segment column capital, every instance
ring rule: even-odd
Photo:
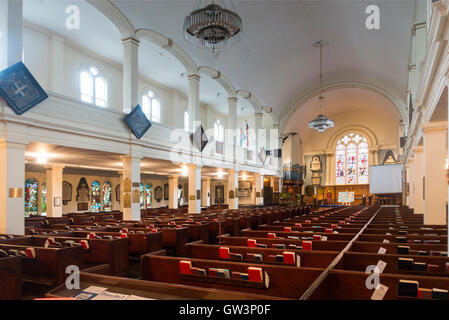
[[[122,39],[122,44],[125,45],[132,44],[136,46],[139,46],[140,40],[137,39],[133,37],[130,37]]]
[[[200,75],[196,74],[190,74],[192,75],[187,75],[187,79],[190,80],[195,80],[200,81],[200,77],[201,79]]]
[[[263,115],[263,113],[261,112],[257,112],[253,115],[255,115],[255,117],[262,117]]]
[[[236,97],[228,97],[228,102],[237,102],[238,100],[238,98]]]
[[[179,175],[169,175],[168,178],[168,180],[172,180],[180,178],[179,177]]]
[[[138,161],[142,160],[142,156],[132,155],[122,155],[121,158],[123,162],[135,160],[140,160]]]

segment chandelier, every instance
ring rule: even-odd
[[[199,9],[192,11],[184,20],[184,35],[185,39],[194,44],[199,44],[210,49],[214,52],[218,49],[222,48],[232,39],[241,32],[242,22],[238,14],[233,11],[224,8],[224,0],[223,3],[223,7],[216,4],[212,0],[211,4]]]
[[[320,114],[314,119],[310,121],[309,122],[309,127],[318,131],[319,132],[323,132],[328,129],[333,127],[334,125],[334,121],[324,115],[324,98],[322,90],[322,79],[323,75],[322,68],[322,59],[323,61],[322,47],[326,44],[324,41],[320,41],[316,43],[315,42],[315,46],[319,46],[320,48],[320,91],[321,91],[320,95],[318,99],[320,108]]]

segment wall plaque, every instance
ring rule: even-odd
[[[201,198],[201,190],[196,190],[196,197],[199,201]]]
[[[196,200],[195,197],[195,195],[190,195],[189,198],[189,200]]]
[[[23,188],[9,188],[9,198],[21,198],[23,195]]]
[[[140,188],[140,183],[138,182],[133,182],[132,185],[133,188]]]
[[[131,195],[130,193],[126,193],[125,195],[124,193],[124,208],[131,208]]]
[[[124,192],[131,192],[131,180],[129,178],[125,178],[127,179],[124,179]]]
[[[256,197],[259,198],[261,197],[261,192],[256,192]]]
[[[132,194],[132,203],[140,203],[140,190],[138,189],[133,189]]]
[[[235,197],[234,190],[230,190],[229,193],[229,199],[234,199]]]

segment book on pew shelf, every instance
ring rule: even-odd
[[[388,236],[392,234],[387,232],[388,233],[384,234]]]
[[[274,233],[268,233],[267,236],[269,238],[276,238],[276,234]]]
[[[331,228],[336,228],[339,226],[336,224],[331,224]]]
[[[295,264],[296,262],[295,257],[296,259],[296,256],[294,252],[284,251],[283,254],[283,262],[287,264]]]
[[[408,227],[406,226],[400,226],[400,229],[408,229]]]
[[[256,247],[257,242],[256,241],[255,239],[248,239],[247,242],[247,247]]]
[[[333,231],[333,234],[338,234],[340,232],[336,231]]]
[[[408,280],[404,280],[400,279],[398,285],[398,296],[411,297],[417,297],[418,289],[419,285],[418,281]]]
[[[66,246],[71,247],[75,246],[75,241],[73,240],[66,240],[64,243]]]
[[[310,241],[304,241],[303,240],[302,245],[303,250],[308,250],[308,251],[312,250],[312,242]]]
[[[183,227],[180,225],[176,225],[176,227],[174,228],[179,229]]]
[[[345,221],[339,221],[339,222],[340,225],[344,225],[345,223]]]
[[[305,220],[306,225],[307,224],[310,224],[312,222],[309,220]]]
[[[293,244],[289,244],[288,247],[290,249],[297,249],[298,247],[298,246]]]
[[[440,256],[440,251],[430,251],[430,255],[433,256]]]
[[[196,274],[203,276],[207,276],[207,273],[205,269],[197,268],[196,269]]]
[[[449,273],[449,262],[446,262],[445,267],[445,273]]]
[[[400,270],[412,270],[413,268],[413,266],[414,260],[410,258],[398,258],[397,265],[397,269]]]
[[[210,268],[209,267],[208,272],[210,276],[215,276],[216,278],[217,274],[218,269],[216,268]]]
[[[44,247],[47,248],[52,245],[54,245],[55,241],[54,238],[47,238],[45,242]]]
[[[263,261],[263,255],[261,254],[254,254],[253,259],[254,257],[254,261],[261,262]]]
[[[245,280],[249,280],[249,275],[246,273],[240,273],[240,279]]]
[[[230,253],[231,260],[232,259],[239,260],[243,260],[243,256],[242,254],[234,253]]]
[[[331,228],[326,228],[325,231],[325,233],[333,233],[333,229]]]
[[[426,256],[428,255],[428,252],[427,251],[419,250],[416,252],[417,255]]]
[[[427,264],[427,272],[431,272],[436,273],[440,271],[439,265],[433,264]]]
[[[248,267],[247,272],[248,272],[248,276],[250,281],[261,282],[263,281],[263,275],[262,268],[258,267]]]
[[[197,272],[199,268],[195,267],[191,267],[190,270],[191,274],[199,274]]]
[[[382,247],[380,247],[378,251],[378,254],[385,254],[387,251],[387,249]]]
[[[410,252],[410,247],[408,246],[398,246],[397,249],[397,254],[404,254],[408,255]]]
[[[285,249],[286,247],[286,245],[284,244],[272,244],[273,249],[274,248],[281,249]]]
[[[16,256],[21,256],[20,251],[18,250],[13,249],[9,249],[8,251],[9,255]]]
[[[315,217],[311,219],[314,221],[318,221],[319,219]]]
[[[231,273],[231,278],[236,279],[241,279],[241,274],[243,273],[239,272],[235,272],[235,271]]]
[[[1,249],[0,250],[0,255],[1,257],[5,257],[9,255],[8,254],[5,250]]]
[[[321,228],[321,226],[312,226],[312,228]],[[306,230],[305,232],[307,232]]]
[[[275,255],[275,258],[276,262],[281,263],[285,262],[284,261],[283,255]]]
[[[103,238],[109,240],[113,240],[113,237],[110,235],[106,235],[104,236],[103,237]]]
[[[407,240],[407,238],[405,237],[400,236],[402,237],[397,236],[399,237],[395,237],[396,242],[401,243],[405,243]]]
[[[219,250],[219,257],[223,259],[229,259],[230,257],[230,249],[227,247],[220,247]]]
[[[382,243],[390,243],[390,241],[386,239],[384,239]]]
[[[321,236],[321,241],[327,241],[328,240],[327,236]]]
[[[96,234],[94,233],[89,233],[87,236],[88,239],[94,239],[96,236]]]
[[[79,242],[82,248],[88,250],[89,248],[89,241],[87,240],[83,240],[79,241]]]
[[[184,274],[191,274],[191,271],[192,265],[191,261],[186,260],[182,260],[180,261],[179,262],[180,272]]]
[[[129,232],[128,228],[122,228],[120,232],[125,233]]]
[[[151,233],[157,233],[158,231],[158,229],[157,228],[153,228],[152,230],[151,228]]]
[[[318,241],[322,240],[321,239],[321,235],[314,235],[313,238],[313,240]]]
[[[419,299],[428,300],[432,299],[432,291],[431,289],[423,288],[418,288],[418,293],[417,295]]]
[[[230,278],[230,274],[229,269],[217,269],[217,276],[220,277],[226,278]]]
[[[434,288],[432,290],[432,299],[442,299],[446,300],[449,299],[448,290],[444,289]]]
[[[269,247],[265,244],[257,244],[256,247],[261,248],[266,248]]]
[[[284,232],[291,232],[291,227],[284,227]]]
[[[295,223],[295,227],[302,227],[302,224],[300,223]]]
[[[120,233],[120,237],[123,238],[127,238],[128,237],[127,233],[122,233],[124,232]]]
[[[413,265],[413,270],[418,271],[425,271],[423,272],[427,271],[427,264],[423,262],[414,262]]]
[[[300,240],[300,238],[296,236],[289,236],[286,238],[296,240]]]

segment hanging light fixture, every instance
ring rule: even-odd
[[[185,39],[194,44],[199,44],[210,49],[214,52],[218,49],[223,48],[232,39],[236,36],[241,33],[242,21],[238,14],[224,7],[224,0],[222,0],[223,6],[220,6],[212,0],[210,4],[191,12],[184,20],[184,35]],[[202,3],[199,0],[199,5]],[[231,0],[230,3],[233,5]]]
[[[320,46],[320,95],[318,99],[320,110],[320,114],[313,120],[309,121],[309,127],[318,131],[319,132],[323,132],[328,129],[334,127],[334,121],[324,115],[324,108],[325,106],[323,93],[322,88],[322,83],[323,71],[322,73],[323,57],[322,48],[326,43],[323,41],[317,41],[314,46]]]

